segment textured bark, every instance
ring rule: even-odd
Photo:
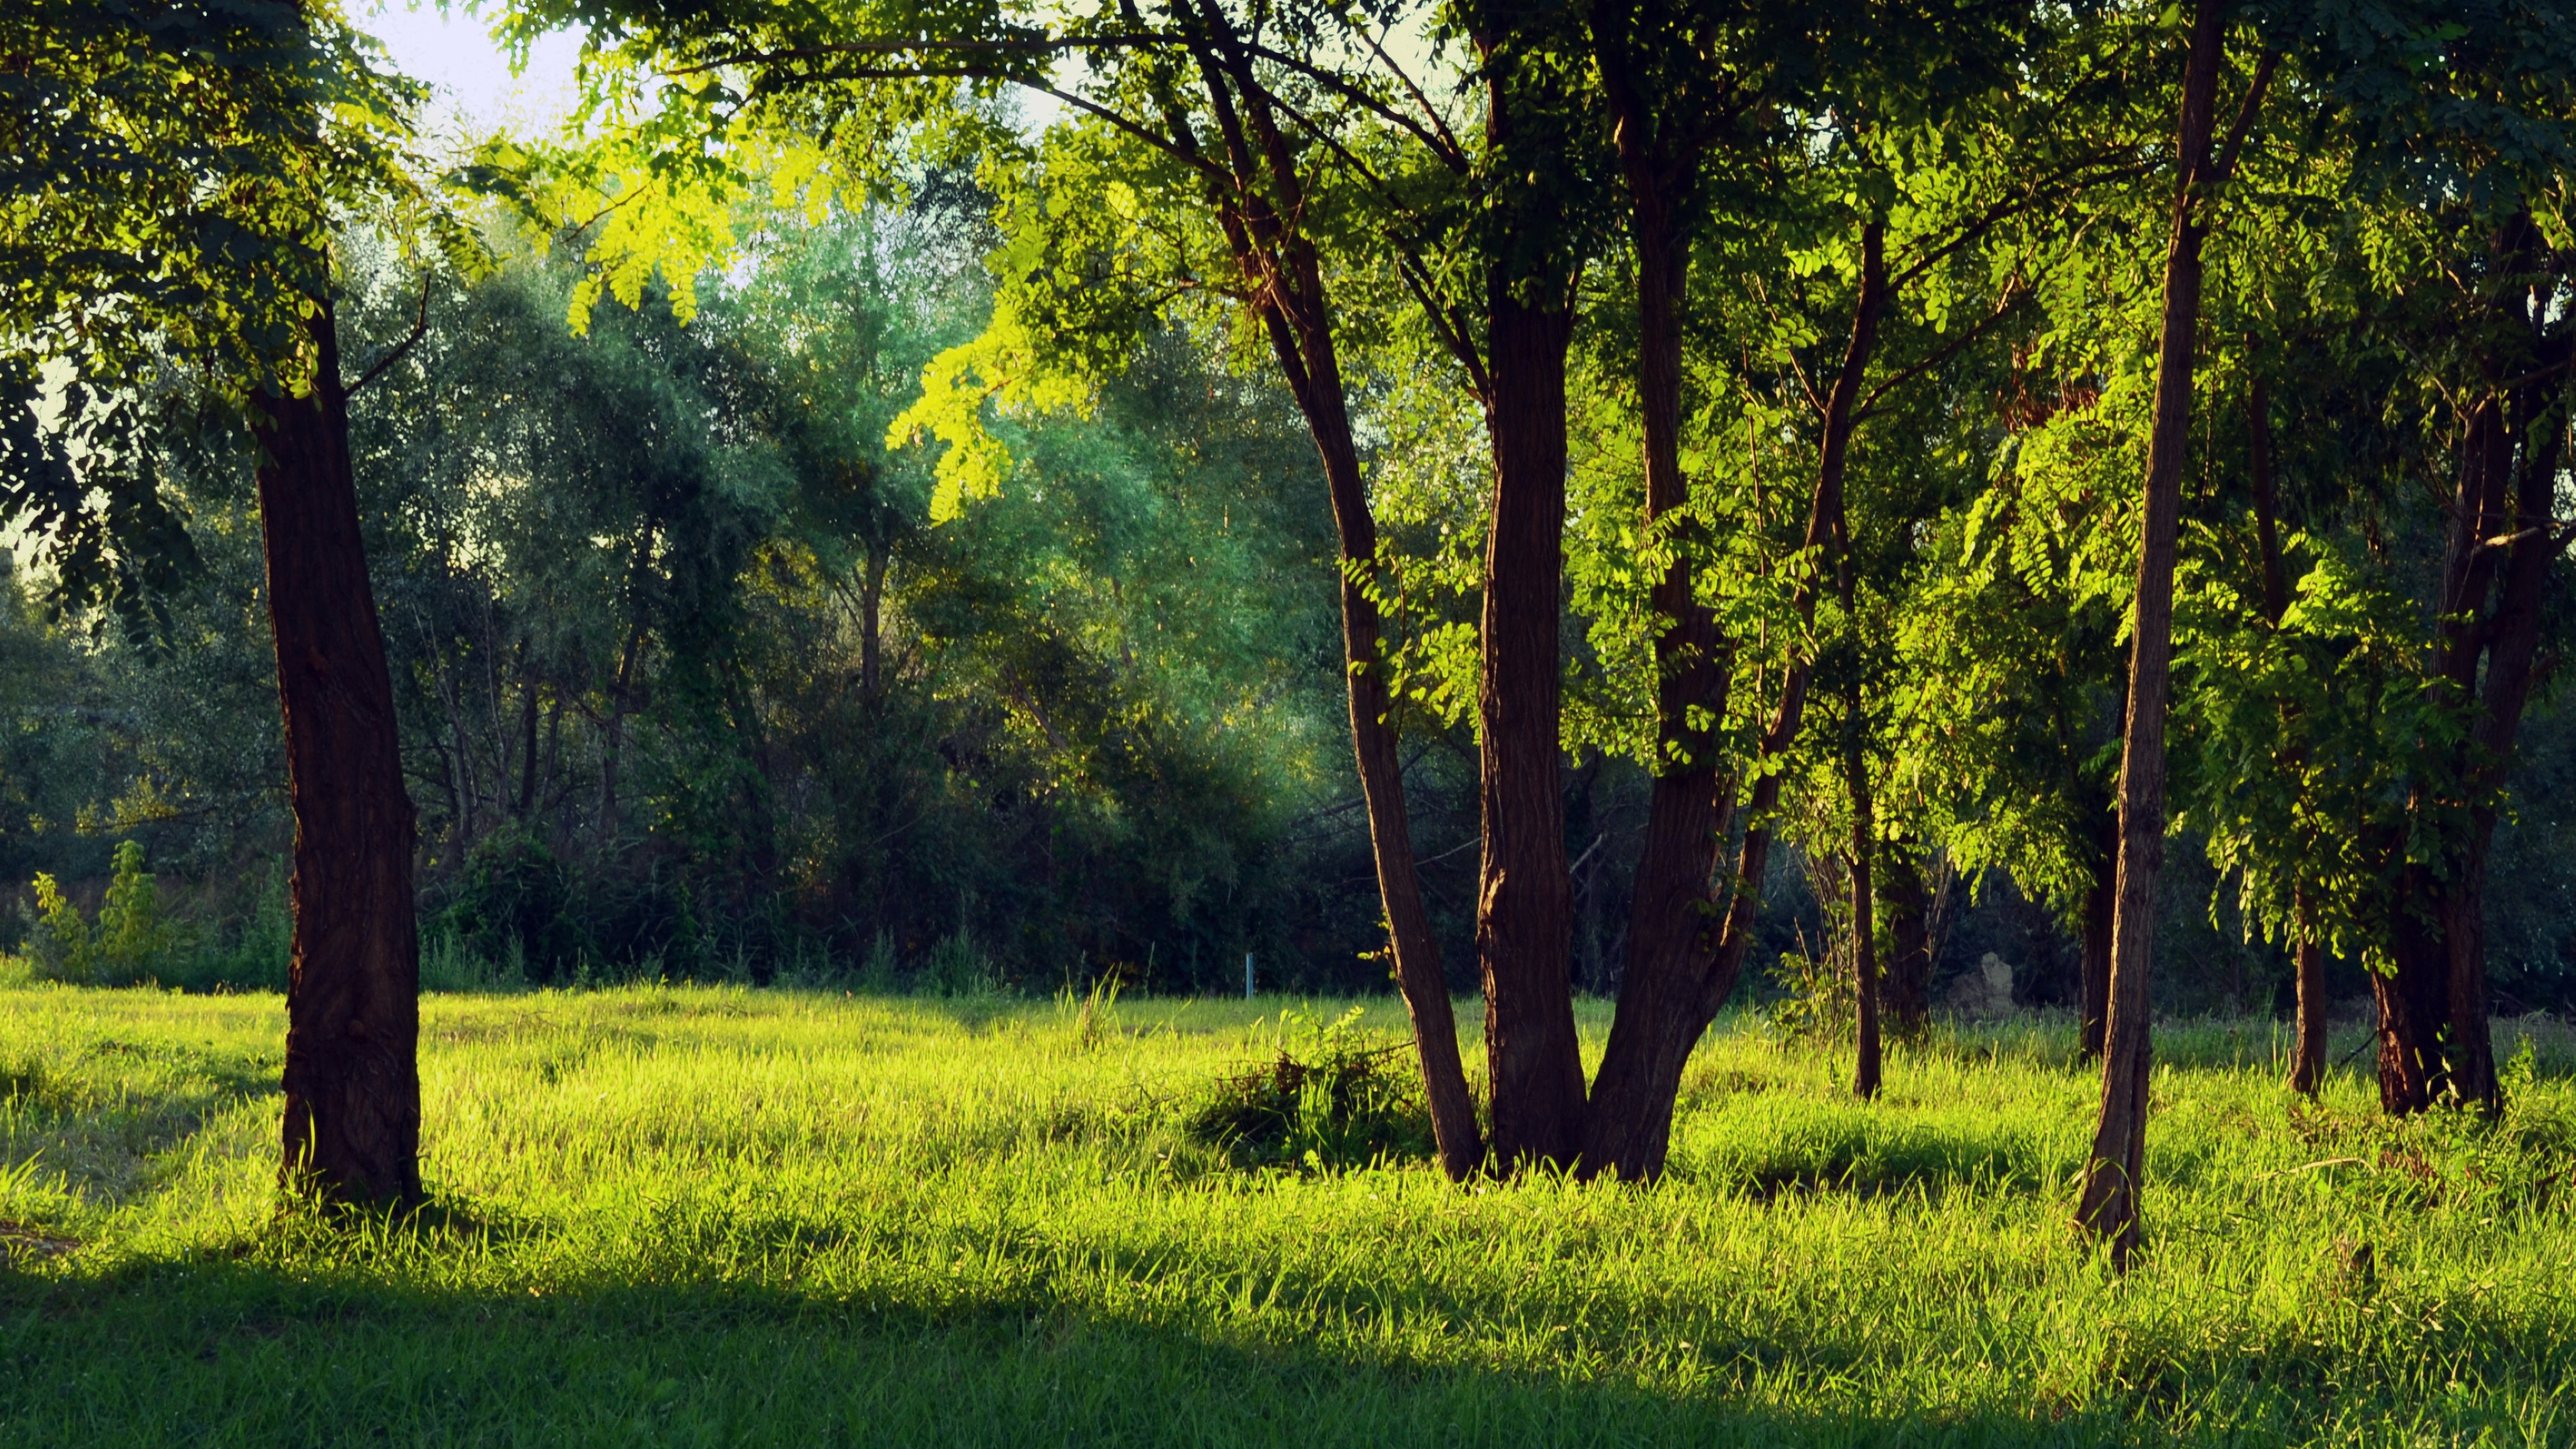
[[[262,456],[256,472],[295,837],[281,1180],[291,1188],[341,1203],[402,1203],[418,1200],[417,945],[412,882],[414,809],[404,789],[390,679],[363,552],[333,318],[326,306],[311,325],[317,377],[309,396],[258,396],[256,430]]]
[[[1482,608],[1480,688],[1482,845],[1476,940],[1485,994],[1492,1152],[1500,1163],[1573,1165],[1582,1150],[1586,1097],[1571,1003],[1571,895],[1564,848],[1559,727],[1559,618],[1566,461],[1565,382],[1571,311],[1533,305],[1516,295],[1515,279],[1498,266],[1488,281],[1488,365],[1493,387],[1488,422],[1495,469]]]
[[[1607,92],[1620,121],[1617,135],[1638,265],[1639,393],[1644,450],[1646,528],[1673,552],[1653,587],[1652,605],[1662,625],[1656,637],[1658,757],[1645,836],[1632,891],[1628,954],[1604,1065],[1589,1094],[1582,1170],[1641,1176],[1661,1160],[1669,1128],[1670,1100],[1658,1097],[1654,1076],[1639,1069],[1675,1049],[1658,1043],[1694,1021],[1722,919],[1710,891],[1726,832],[1726,785],[1713,729],[1694,725],[1694,711],[1710,722],[1724,718],[1730,672],[1713,614],[1694,597],[1689,554],[1697,535],[1684,520],[1689,488],[1680,463],[1683,378],[1682,315],[1688,285],[1689,241],[1681,207],[1695,176],[1696,150],[1687,144],[1656,147],[1646,99],[1626,70],[1622,35],[1604,32],[1600,46]]]
[[[1311,243],[1282,219],[1305,211],[1303,184],[1259,78],[1221,15],[1211,7],[1198,13],[1205,40],[1192,51],[1218,128],[1223,164],[1237,185],[1212,201],[1237,268],[1255,294],[1257,311],[1324,467],[1340,552],[1344,660],[1352,738],[1397,982],[1409,1013],[1439,1156],[1449,1177],[1461,1181],[1479,1168],[1486,1152],[1459,1051],[1453,1006],[1420,891],[1384,662],[1379,657],[1381,617],[1365,586],[1378,561],[1375,523],[1359,468],[1320,261]],[[1192,156],[1201,154],[1195,131],[1175,108],[1166,118],[1176,145]]]
[[[2170,676],[2172,598],[2184,456],[2187,450],[2202,286],[2202,243],[2206,225],[2201,193],[2211,179],[2211,152],[2217,84],[2224,47],[2226,9],[2220,0],[2201,0],[2193,27],[2178,124],[2179,182],[2163,289],[2157,384],[2148,452],[2120,789],[2120,844],[2101,1102],[2077,1214],[2086,1232],[2108,1244],[2114,1266],[2124,1271],[2139,1241],[2138,1206],[2142,1178],[2151,1061],[2148,984],[2155,939],[2155,880],[2161,865],[2165,826],[2165,732]]]

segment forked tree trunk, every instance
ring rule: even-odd
[[[1659,1176],[1665,1162],[1675,1102],[1688,1056],[1736,985],[1748,953],[1773,839],[1772,821],[1780,796],[1781,771],[1768,769],[1759,777],[1747,806],[1748,826],[1723,906],[1723,931],[1697,982],[1697,998],[1684,1010],[1639,1015],[1640,1030],[1622,1034],[1615,1025],[1594,1090],[1595,1103],[1621,1103],[1618,1119],[1597,1105],[1592,1131],[1604,1147],[1585,1165],[1632,1180]],[[1805,551],[1820,558],[1831,545],[1860,391],[1876,348],[1880,320],[1889,295],[1882,224],[1873,220],[1862,228],[1863,263],[1851,337],[1824,410],[1817,482],[1804,540]],[[1781,693],[1761,746],[1765,757],[1775,759],[1793,747],[1803,724],[1810,662],[1799,658],[1785,669]],[[1812,571],[1797,587],[1794,601],[1803,624],[1812,624],[1817,592]],[[1713,835],[1723,839],[1726,819],[1721,813]]]
[[[1488,421],[1494,461],[1493,494],[1484,579],[1480,683],[1482,848],[1476,938],[1485,998],[1493,1157],[1500,1163],[1574,1165],[1582,1149],[1586,1095],[1571,1002],[1571,895],[1564,847],[1559,728],[1559,595],[1566,470],[1565,382],[1572,313],[1561,308],[1533,306],[1515,294],[1516,279],[1498,264],[1488,282],[1488,361],[1492,391]]]
[[[1600,48],[1607,87],[1620,117],[1618,143],[1631,204],[1631,228],[1638,261],[1639,391],[1644,450],[1646,533],[1670,553],[1652,589],[1651,604],[1662,625],[1656,637],[1658,750],[1646,832],[1632,891],[1628,955],[1604,1064],[1589,1096],[1582,1161],[1586,1176],[1608,1170],[1636,1177],[1638,1164],[1661,1160],[1669,1127],[1669,1100],[1658,1127],[1655,1082],[1637,1068],[1671,1053],[1655,1039],[1683,1032],[1696,1017],[1722,918],[1710,904],[1710,889],[1726,830],[1726,791],[1713,724],[1725,715],[1730,672],[1712,612],[1695,599],[1691,548],[1700,535],[1687,516],[1688,483],[1680,464],[1683,375],[1682,316],[1688,281],[1689,237],[1679,209],[1696,165],[1693,155],[1666,155],[1653,146],[1645,99],[1629,81],[1621,34],[1606,34]]]
[[[295,837],[290,895],[293,921],[285,1062],[282,1180],[290,1189],[345,1203],[407,1203],[420,1198],[417,993],[418,953],[412,884],[414,809],[404,789],[390,679],[366,565],[351,465],[334,319],[325,305],[311,324],[316,380],[307,397],[258,395],[256,430],[262,456],[256,472]]]
[[[2101,1103],[2078,1209],[2078,1221],[2087,1232],[2108,1244],[2114,1266],[2124,1271],[2137,1245],[2151,1057],[2148,984],[2155,939],[2155,881],[2161,864],[2165,826],[2165,730],[2170,678],[2172,599],[2184,455],[2187,450],[2202,283],[2203,192],[2210,182],[2215,100],[2226,32],[2223,0],[2201,0],[2194,22],[2180,110],[2177,157],[2180,175],[2164,283],[2156,395],[2148,449],[2120,791],[2120,844]]]

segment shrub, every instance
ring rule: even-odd
[[[115,848],[111,881],[94,923],[87,921],[51,875],[39,873],[33,881],[37,915],[28,939],[37,974],[50,979],[78,984],[120,985],[155,979],[175,962],[186,942],[183,927],[162,909],[156,878],[144,869],[144,850],[139,842],[127,839]]]
[[[1330,1024],[1291,1010],[1281,1015],[1281,1041],[1273,1060],[1222,1078],[1187,1123],[1189,1136],[1220,1151],[1232,1166],[1318,1172],[1366,1165],[1383,1159],[1430,1156],[1433,1147],[1429,1119],[1403,1055],[1408,1041],[1374,1042],[1354,1027],[1363,1009],[1354,1006]]]

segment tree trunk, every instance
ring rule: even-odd
[[[1872,864],[1876,851],[1874,805],[1867,769],[1862,688],[1856,674],[1847,692],[1847,718],[1844,763],[1853,816],[1849,853],[1856,1013],[1855,1095],[1865,1100],[1876,1097],[1882,1078],[1878,977],[1875,956],[1872,879]],[[1846,609],[1848,620],[1850,587],[1846,583]],[[1844,548],[1848,581],[1848,536]]]
[[[1234,184],[1231,190],[1212,190],[1212,205],[1324,467],[1339,545],[1345,673],[1353,742],[1397,983],[1407,1005],[1439,1156],[1452,1181],[1472,1175],[1484,1161],[1484,1146],[1464,1074],[1451,998],[1420,892],[1384,663],[1379,657],[1382,619],[1366,588],[1378,562],[1375,523],[1359,468],[1320,263],[1312,244],[1290,224],[1305,211],[1303,183],[1258,76],[1220,11],[1209,6],[1196,15],[1206,40],[1192,49]],[[1165,116],[1176,146],[1193,158],[1201,154],[1195,130],[1176,107]]]
[[[1588,1171],[1608,1170],[1633,1181],[1660,1175],[1668,1148],[1672,1114],[1686,1060],[1741,976],[1759,909],[1759,893],[1773,839],[1771,821],[1780,801],[1781,773],[1763,771],[1747,806],[1748,824],[1723,911],[1723,930],[1685,1009],[1638,1011],[1639,1029],[1622,1035],[1616,1024],[1595,1085],[1592,1135],[1599,1148],[1587,1163]],[[1818,475],[1803,545],[1811,555],[1826,549],[1841,508],[1840,496],[1860,390],[1875,349],[1878,327],[1888,294],[1883,225],[1871,220],[1862,229],[1863,264],[1851,338],[1824,411]],[[1792,748],[1802,726],[1810,662],[1794,659],[1784,673],[1782,692],[1761,747],[1767,760]],[[1811,575],[1796,588],[1796,605],[1803,623],[1812,624],[1817,593]],[[1722,812],[1712,836],[1723,840],[1727,819]],[[1629,1018],[1628,1003],[1622,998],[1620,1022]]]
[[[1682,314],[1688,283],[1689,239],[1676,202],[1692,177],[1690,160],[1659,155],[1648,145],[1643,101],[1617,61],[1618,45],[1602,45],[1620,122],[1618,137],[1638,264],[1639,392],[1644,441],[1645,535],[1669,556],[1653,587],[1652,606],[1662,625],[1656,637],[1658,750],[1646,833],[1632,890],[1628,954],[1603,1067],[1588,1101],[1582,1171],[1643,1175],[1643,1163],[1660,1163],[1669,1129],[1670,1100],[1656,1101],[1657,1077],[1639,1069],[1690,1046],[1657,1043],[1695,1021],[1722,919],[1709,897],[1726,831],[1726,785],[1713,726],[1726,714],[1730,670],[1712,613],[1694,597],[1692,546],[1699,537],[1686,512],[1689,485],[1680,464],[1683,375]],[[1707,726],[1694,724],[1693,711],[1703,711]]]
[[[2084,1063],[2099,1062],[2105,1045],[2109,1004],[2119,848],[2119,819],[2116,809],[2105,808],[2094,832],[2092,879],[2082,903],[2080,920],[2078,1060]]]
[[[2178,126],[2179,183],[2164,283],[2157,384],[2147,463],[2120,790],[2120,839],[2101,1103],[2078,1211],[2079,1224],[2108,1245],[2115,1268],[2124,1271],[2139,1240],[2138,1216],[2151,1063],[2148,986],[2155,938],[2155,886],[2164,840],[2165,732],[2170,675],[2172,596],[2184,456],[2187,449],[2202,282],[2201,249],[2205,226],[2199,194],[2209,182],[2215,101],[2225,36],[2223,0],[2201,0],[2193,27]]]
[[[2327,1009],[2323,976],[2324,951],[2317,934],[2314,905],[2303,887],[2294,897],[2295,941],[2296,1041],[2294,1063],[2289,1085],[2293,1090],[2313,1098],[2321,1092],[2327,1069]]]
[[[412,884],[414,809],[404,790],[390,677],[364,556],[332,313],[325,305],[311,323],[316,379],[307,397],[257,395],[258,491],[295,834],[281,1181],[333,1202],[411,1202],[420,1198],[417,994],[418,953]]]
[[[1574,1165],[1582,1149],[1586,1096],[1571,1003],[1571,902],[1565,852],[1559,733],[1559,595],[1566,464],[1565,377],[1573,314],[1562,308],[1532,306],[1514,294],[1515,278],[1498,264],[1488,283],[1490,402],[1488,425],[1495,465],[1482,614],[1480,687],[1482,848],[1476,938],[1485,995],[1493,1153],[1499,1163]]]
[[[1880,856],[1879,887],[1889,923],[1890,953],[1885,972],[1885,1007],[1899,1041],[1916,1042],[1922,1037],[1927,1027],[1931,965],[1931,905],[1920,868],[1906,842],[1893,842]]]
[[[2323,957],[2314,902],[2304,884],[2294,888],[2292,935],[2297,1036],[2290,1087],[2313,1098],[2321,1091],[2327,1067],[2327,1010],[2324,996]],[[2278,501],[2273,465],[2266,384],[2258,372],[2250,378],[2247,404],[2249,456],[2266,619],[2276,628],[2283,622],[2289,602],[2288,585],[2279,542]],[[2295,776],[2303,758],[2295,749],[2284,756],[2282,766]],[[2290,733],[2298,718],[2294,711],[2284,718],[2285,733]]]
[[[872,705],[879,699],[881,691],[882,608],[883,590],[891,550],[881,545],[869,549],[861,585],[861,685],[863,700]]]

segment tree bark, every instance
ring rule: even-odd
[[[2102,809],[2093,840],[2092,880],[2082,905],[2079,969],[2079,1021],[2078,1060],[2087,1063],[2100,1061],[2106,1044],[2115,920],[2118,896],[2119,816],[2115,808]]]
[[[1484,583],[1480,683],[1482,848],[1476,938],[1485,996],[1493,1154],[1499,1163],[1574,1165],[1583,1147],[1586,1094],[1571,1004],[1571,896],[1565,856],[1559,725],[1559,595],[1566,470],[1565,378],[1573,315],[1563,307],[1531,305],[1516,294],[1516,279],[1498,264],[1488,280],[1488,365],[1493,385],[1488,424],[1495,466]]]
[[[2226,36],[2223,0],[2201,0],[2195,17],[2180,108],[2177,157],[2180,173],[2164,283],[2157,384],[2147,461],[2120,794],[2120,840],[2102,1096],[2078,1211],[2079,1224],[2109,1246],[2114,1267],[2124,1272],[2136,1247],[2151,1063],[2148,986],[2155,938],[2155,880],[2161,865],[2165,822],[2165,732],[2170,676],[2172,589],[2177,547],[2182,466],[2187,449],[2202,285],[2203,195],[2209,184],[2216,92]]]
[[[1763,771],[1747,805],[1748,823],[1723,913],[1723,929],[1685,1008],[1638,1013],[1639,1030],[1622,1035],[1616,1024],[1594,1087],[1593,1151],[1586,1168],[1638,1181],[1660,1175],[1668,1149],[1672,1115],[1687,1057],[1736,986],[1749,950],[1773,837],[1771,821],[1780,801],[1781,773]],[[1877,344],[1878,328],[1889,292],[1882,223],[1872,220],[1862,227],[1863,267],[1846,354],[1824,408],[1817,483],[1804,540],[1804,549],[1820,568],[1831,545],[1860,391]],[[1811,662],[1793,658],[1784,673],[1781,695],[1761,744],[1765,759],[1777,758],[1793,747],[1802,726]],[[1818,591],[1812,570],[1794,591],[1802,626],[1812,624]],[[1723,813],[1713,834],[1721,840],[1726,832]],[[1619,1020],[1629,1017],[1624,998]]]
[[[2295,893],[2294,911],[2297,936],[2294,945],[2296,1008],[2296,1040],[2293,1067],[2289,1083],[2292,1090],[2314,1098],[2320,1093],[2326,1076],[2328,1023],[2323,974],[2324,950],[2317,936],[2314,906],[2304,886]]]
[[[1353,744],[1397,983],[1408,1008],[1439,1156],[1450,1179],[1464,1180],[1481,1166],[1486,1151],[1464,1074],[1451,998],[1419,888],[1385,663],[1379,657],[1382,619],[1367,586],[1378,564],[1375,523],[1358,462],[1321,264],[1312,242],[1291,224],[1306,211],[1303,183],[1257,73],[1220,13],[1209,6],[1197,15],[1204,40],[1192,49],[1234,186],[1230,192],[1212,188],[1211,204],[1323,464],[1340,554],[1344,661]],[[1196,132],[1175,104],[1165,113],[1175,146],[1191,157],[1201,154]]]
[[[1853,817],[1850,846],[1850,881],[1856,1002],[1855,1095],[1865,1100],[1875,1098],[1882,1080],[1878,972],[1876,967],[1873,912],[1872,865],[1876,852],[1874,804],[1867,768],[1862,686],[1856,673],[1848,689],[1844,764]],[[1850,618],[1848,540],[1845,536],[1846,617]]]
[[[1670,554],[1653,587],[1651,604],[1661,623],[1655,642],[1658,673],[1657,750],[1647,829],[1632,890],[1628,954],[1604,1064],[1588,1100],[1582,1171],[1642,1175],[1643,1163],[1660,1162],[1671,1100],[1657,1098],[1654,1076],[1638,1069],[1669,1052],[1655,1043],[1696,1017],[1722,918],[1710,895],[1729,815],[1714,727],[1725,715],[1731,670],[1713,615],[1694,595],[1692,546],[1703,533],[1687,516],[1688,482],[1680,464],[1683,387],[1683,311],[1688,287],[1689,235],[1681,210],[1696,172],[1696,149],[1682,143],[1657,148],[1645,98],[1624,66],[1624,34],[1605,29],[1596,46],[1618,124],[1617,140],[1631,205],[1631,229],[1638,265],[1639,399],[1643,436],[1646,535]]]
[[[403,786],[390,677],[366,565],[350,456],[334,319],[326,303],[311,322],[316,377],[308,396],[256,395],[257,482],[295,834],[281,1182],[336,1203],[406,1203],[419,1199],[418,952],[412,879],[415,812]]]

